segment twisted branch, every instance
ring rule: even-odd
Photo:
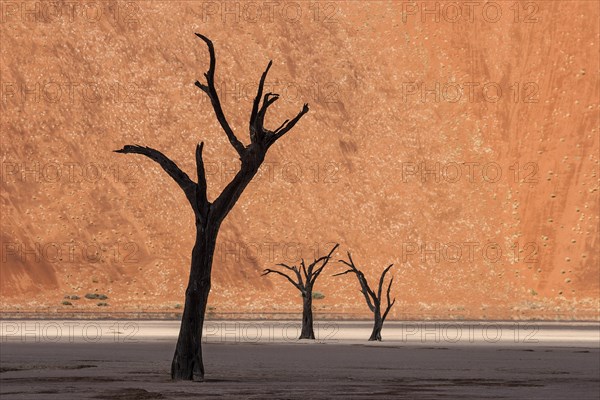
[[[210,59],[210,63],[209,70],[204,75],[206,78],[207,84],[205,85],[196,80],[195,85],[198,87],[208,95],[210,99],[218,121],[225,132],[231,144],[240,156],[241,158],[243,156],[245,149],[244,145],[238,140],[230,126],[224,114],[214,83],[214,77],[216,64],[216,60],[213,42],[202,34],[196,33],[196,35],[206,43],[209,51]]]

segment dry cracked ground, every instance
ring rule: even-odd
[[[600,394],[600,331],[597,324],[574,324],[521,326],[517,335],[512,323],[477,324],[408,324],[390,323],[383,331],[384,342],[367,343],[370,322],[339,323],[330,321],[317,326],[317,341],[297,341],[298,322],[281,321],[277,323],[256,321],[227,322],[213,321],[205,328],[204,357],[207,373],[205,382],[170,382],[170,365],[178,326],[177,322],[151,322],[114,321],[96,322],[71,320],[63,322],[88,330],[87,340],[82,340],[81,332],[56,338],[49,327],[59,322],[47,322],[47,333],[30,325],[24,334],[13,329],[15,322],[6,320],[0,350],[0,393],[3,399],[56,399],[73,398],[106,399],[179,399],[202,398],[249,399],[498,399],[597,399]],[[97,340],[96,325],[103,333],[102,340]]]

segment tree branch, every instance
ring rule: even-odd
[[[294,272],[298,280],[298,284],[302,287],[304,287],[304,283],[301,276],[299,269],[295,266],[288,266],[288,265],[283,263],[279,263],[278,266],[281,266]]]
[[[340,259],[339,261],[344,264],[351,268],[347,271],[333,275],[336,276],[341,275],[352,272],[356,274],[358,280],[361,287],[361,291],[364,296],[368,306],[373,313],[379,305],[379,302],[373,291],[369,286],[367,281],[363,273],[359,270],[355,266],[351,256],[350,252],[347,253],[350,262]]]
[[[262,275],[263,276],[267,275],[270,273],[274,273],[280,275],[284,277],[291,283],[299,290],[302,292],[303,292],[303,288],[297,283],[293,281],[293,279],[286,274],[277,270],[269,269],[265,269]]]
[[[262,134],[264,133],[261,128],[261,127],[256,124],[258,113],[258,111],[264,88],[266,77],[272,64],[272,59],[268,64],[266,68],[261,77],[257,91],[257,94],[254,100],[250,120],[249,127],[250,131],[251,141],[254,142],[258,139],[262,140]]]
[[[197,207],[204,222],[206,219],[210,205],[210,204],[207,198],[207,184],[205,171],[203,159],[202,154],[204,144],[202,142],[196,146],[196,162],[197,176],[198,182],[196,188],[196,201]]]
[[[244,145],[238,140],[230,126],[224,114],[214,83],[214,77],[216,64],[216,60],[214,48],[212,41],[202,34],[196,33],[196,35],[206,43],[209,51],[210,59],[210,63],[209,70],[204,74],[207,81],[207,85],[202,84],[198,81],[195,82],[195,85],[205,92],[209,97],[218,121],[225,132],[231,144],[241,157],[245,151]]]
[[[390,291],[393,281],[393,275],[388,286],[387,293],[387,306],[385,311],[382,317],[382,322],[385,321],[386,318],[390,310],[394,304],[396,300],[394,297],[394,299],[390,304]]]
[[[198,211],[196,196],[196,192],[197,184],[190,179],[188,175],[184,172],[170,159],[165,155],[159,151],[151,148],[137,145],[125,145],[122,149],[113,151],[117,153],[130,154],[141,154],[151,159],[159,164],[180,187],[182,189],[196,214]]]
[[[239,198],[258,170],[258,166],[252,167],[255,169],[251,169],[245,165],[242,159],[242,165],[240,169],[231,181],[223,190],[219,196],[214,200],[213,205],[214,212],[218,215],[218,218],[222,221],[231,210]]]
[[[284,135],[295,126],[295,125],[302,117],[305,114],[309,111],[308,104],[304,104],[303,108],[291,121],[287,122],[287,120],[275,131],[273,132],[266,138],[267,142],[267,147],[271,146],[276,141]]]
[[[309,109],[306,103],[301,112],[291,121],[287,121],[278,128],[276,133],[263,128],[263,123],[265,114],[269,106],[277,100],[278,95],[271,93],[263,94],[266,78],[272,64],[270,61],[261,77],[250,119],[250,131],[251,143],[246,148],[236,137],[225,116],[215,87],[214,79],[216,64],[216,59],[214,47],[212,41],[202,34],[196,33],[199,38],[205,42],[209,50],[210,62],[209,69],[204,75],[206,79],[206,85],[197,81],[194,84],[207,94],[210,99],[217,118],[228,138],[231,144],[238,153],[242,162],[241,168],[231,181],[227,184],[221,193],[212,203],[209,208],[216,224],[219,225],[231,210],[245,189],[257,172],[265,157],[268,148],[280,137],[292,128]],[[261,98],[264,102],[260,105]]]
[[[375,312],[376,308],[378,305],[378,300],[369,286],[366,278],[363,273],[359,271],[357,274],[357,276],[362,288],[362,291],[369,307],[372,312]]]
[[[281,130],[289,121],[289,119],[287,119],[273,132],[275,133]]]
[[[303,272],[307,282],[311,281],[310,280],[309,274],[308,274],[305,263],[304,259],[301,259],[301,268]]]
[[[338,276],[344,275],[349,273],[353,273],[354,271],[351,269],[348,270],[340,273],[334,274],[332,275],[333,277]]]
[[[262,105],[258,112],[256,120],[256,124],[260,131],[264,135],[267,130],[264,127],[264,120],[266,112],[269,106],[279,99],[279,95],[272,93],[267,93],[264,97]]]
[[[377,297],[380,302],[381,302],[381,297],[383,284],[384,282],[385,276],[390,269],[393,265],[393,263],[386,268],[384,270],[381,275],[379,283]]]
[[[321,257],[314,262],[311,266],[310,269],[312,273],[312,267],[318,263],[322,261],[324,261],[324,263],[316,270],[312,274],[312,281],[313,285],[317,278],[321,273],[331,258],[332,255],[334,251],[338,248],[339,244],[336,244],[332,249],[327,256]]]
[[[277,140],[294,127],[294,126],[301,118],[305,114],[309,111],[308,104],[304,104],[303,108],[293,120],[286,119],[275,131],[270,131],[264,127],[264,120],[268,107],[278,100],[279,95],[274,93],[267,93],[262,100],[262,106],[259,107],[267,74],[272,64],[271,60],[266,69],[262,74],[256,96],[253,103],[253,107],[250,120],[250,135],[252,143],[259,141],[264,141],[265,148],[269,147]]]

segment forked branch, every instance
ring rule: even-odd
[[[251,143],[261,144],[262,151],[265,152],[274,143],[286,133],[293,128],[298,121],[309,111],[308,104],[304,104],[303,108],[291,121],[287,120],[281,124],[278,128],[272,131],[264,127],[264,121],[267,110],[273,103],[279,99],[279,94],[267,92],[263,97],[265,81],[272,64],[270,60],[260,79],[250,118],[249,127]],[[224,114],[215,86],[214,79],[216,62],[216,58],[213,43],[204,35],[197,33],[195,34],[207,44],[209,51],[210,61],[209,70],[204,74],[206,78],[206,85],[196,80],[195,85],[205,92],[209,97],[217,118],[232,145],[238,153],[241,159],[247,148],[237,138],[229,124]]]
[[[250,135],[252,143],[263,143],[265,150],[273,144],[277,140],[294,127],[294,126],[301,118],[305,114],[309,111],[308,104],[304,104],[303,108],[292,120],[286,119],[279,127],[272,131],[264,127],[264,121],[267,110],[273,103],[279,99],[279,94],[273,93],[266,93],[263,98],[264,87],[267,75],[272,65],[272,61],[270,61],[267,66],[261,77],[254,102],[249,125],[250,131]],[[262,99],[262,107],[260,104]]]
[[[271,273],[277,274],[283,276],[299,290],[302,291],[304,287],[300,285],[300,283],[294,281],[291,277],[284,273],[280,271],[272,269],[265,269],[262,275],[263,276],[267,275]]]
[[[381,314],[382,296],[382,292],[386,274],[394,266],[391,263],[382,273],[379,280],[379,283],[376,294],[371,288],[363,272],[358,269],[355,265],[350,252],[348,252],[348,261],[341,259],[340,262],[350,268],[343,272],[332,275],[334,276],[338,276],[350,273],[354,273],[358,280],[363,294],[369,308],[372,312]],[[395,299],[390,302],[390,292],[393,280],[393,277],[392,277],[387,288],[386,298],[387,296],[387,304],[382,316],[382,321],[384,321],[395,301]]]
[[[202,34],[196,33],[196,35],[206,43],[209,51],[210,61],[209,70],[204,74],[206,78],[207,84],[203,84],[198,81],[195,82],[195,85],[205,92],[209,97],[218,121],[225,132],[231,144],[238,153],[241,158],[244,153],[246,147],[238,140],[230,126],[224,114],[214,83],[214,77],[216,64],[216,60],[213,42]]]
[[[276,265],[286,268],[291,271],[293,271],[296,276],[296,280],[284,273],[273,269],[265,269],[262,275],[267,275],[270,273],[275,273],[285,277],[298,289],[304,294],[312,292],[312,288],[316,280],[331,258],[335,250],[338,248],[339,244],[335,244],[335,245],[328,254],[328,255],[317,258],[307,267],[303,258],[301,260],[300,267],[286,265],[288,264],[281,263]],[[322,263],[322,265],[316,269],[314,267],[320,263]],[[302,275],[304,275],[304,280],[302,276]]]
[[[350,269],[340,273],[332,275],[334,276],[338,276],[350,273],[354,273],[358,280],[361,288],[360,289],[364,296],[367,304],[369,308],[372,312],[375,312],[377,304],[377,297],[370,287],[362,271],[358,270],[354,263],[350,252],[347,252],[348,257],[348,261],[341,259],[338,261],[350,268]]]
[[[266,141],[267,147],[271,146],[276,141],[284,135],[296,125],[296,124],[302,117],[305,114],[309,111],[308,104],[304,104],[303,108],[291,121],[287,120],[278,128],[273,132],[269,131],[269,135],[267,136]]]
[[[197,176],[198,182],[196,188],[196,202],[199,213],[203,218],[206,218],[210,205],[207,196],[207,184],[205,170],[202,154],[204,143],[202,142],[196,146],[196,162]]]
[[[175,162],[159,151],[151,148],[138,145],[126,145],[121,149],[113,152],[128,154],[128,153],[141,154],[151,159],[159,164],[180,187],[184,192],[188,200],[194,209],[197,210],[196,192],[197,184],[190,179],[188,175],[179,168]]]
[[[208,70],[204,75],[206,79],[206,85],[196,80],[195,85],[208,95],[217,118],[229,141],[240,157],[242,165],[239,171],[223,190],[213,203],[209,202],[207,196],[207,185],[204,164],[202,156],[203,142],[196,146],[196,166],[198,178],[198,184],[194,183],[176,164],[159,151],[146,147],[129,145],[116,152],[123,153],[136,153],[145,155],[160,164],[163,168],[179,185],[184,191],[200,222],[205,222],[209,211],[215,216],[215,222],[218,226],[233,207],[246,187],[258,170],[265,157],[268,148],[279,138],[292,128],[309,109],[306,103],[301,111],[292,121],[286,120],[275,132],[264,128],[264,118],[268,109],[280,96],[270,92],[263,95],[266,78],[272,64],[271,60],[262,75],[254,102],[250,119],[250,131],[251,145],[245,147],[236,136],[226,118],[215,86],[216,55],[212,41],[202,34],[195,35],[205,42],[208,48],[210,60]]]
[[[309,267],[310,280],[313,285],[314,283],[325,267],[328,263],[332,256],[334,252],[339,246],[337,243],[331,250],[327,256],[323,256],[313,261]],[[314,266],[322,262],[324,263],[313,272]]]

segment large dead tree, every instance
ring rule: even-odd
[[[381,341],[381,331],[386,318],[395,301],[396,300],[390,301],[390,291],[393,281],[393,277],[391,277],[388,285],[386,294],[387,300],[387,304],[382,314],[382,293],[385,277],[388,271],[392,268],[393,264],[384,269],[380,277],[377,292],[376,294],[369,285],[367,280],[363,273],[355,265],[352,259],[350,252],[348,252],[348,261],[344,260],[338,260],[350,268],[346,271],[333,275],[333,277],[350,273],[354,273],[358,279],[361,289],[360,289],[364,296],[369,309],[373,312],[374,318],[374,326],[369,341]]]
[[[312,304],[313,288],[316,280],[323,270],[329,261],[333,253],[340,244],[336,244],[332,249],[327,256],[323,256],[314,260],[307,268],[303,258],[301,259],[300,268],[296,266],[290,266],[284,263],[279,263],[278,265],[294,273],[294,277],[280,271],[272,269],[265,269],[262,275],[264,276],[272,273],[280,275],[284,277],[295,287],[300,291],[303,299],[302,327],[299,339],[315,339],[313,327],[313,319]],[[320,267],[316,268],[314,267],[320,263],[322,263]]]
[[[211,272],[216,241],[221,224],[260,167],[270,146],[292,129],[309,109],[307,103],[293,119],[284,121],[279,127],[273,130],[267,129],[264,124],[265,116],[268,109],[280,96],[270,92],[263,95],[263,91],[267,74],[272,64],[271,60],[260,78],[249,121],[250,145],[244,145],[237,137],[230,126],[222,108],[215,86],[215,69],[216,61],[213,43],[206,37],[196,32],[196,36],[205,42],[208,47],[210,62],[208,70],[204,75],[207,83],[194,82],[209,97],[217,119],[232,146],[238,154],[241,161],[241,168],[214,201],[209,201],[207,194],[207,184],[203,158],[203,142],[197,145],[195,154],[198,183],[192,181],[174,162],[158,150],[137,145],[127,145],[115,152],[141,154],[157,162],[182,189],[193,210],[195,216],[196,236],[191,258],[191,266],[188,284],[185,295],[185,303],[179,335],[172,363],[171,372],[172,380],[203,380],[205,371],[203,364],[201,343],[203,324],[211,282]]]

